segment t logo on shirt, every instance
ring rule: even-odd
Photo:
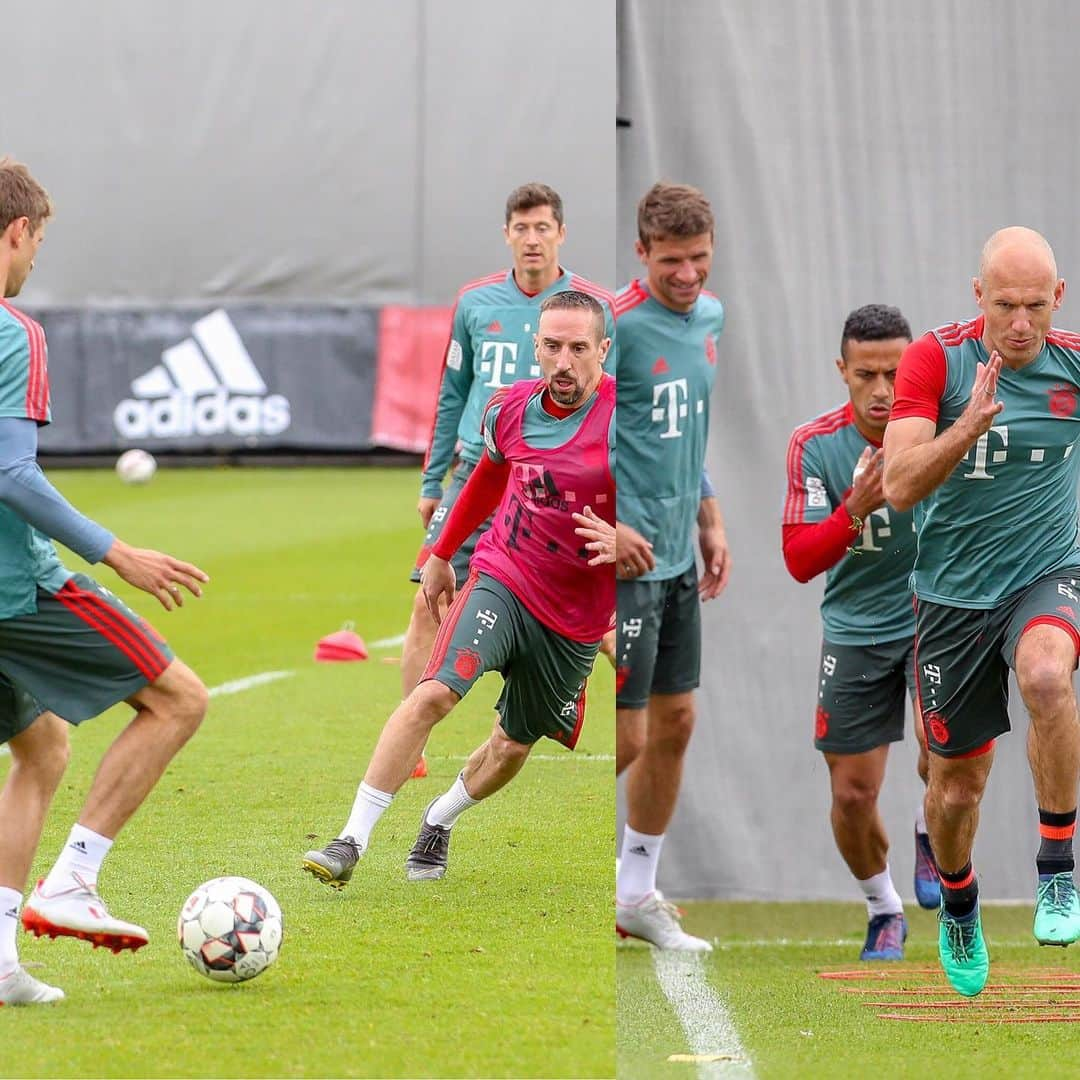
[[[667,427],[660,435],[662,439],[682,437],[683,432],[680,428],[679,421],[687,417],[689,412],[687,379],[682,378],[657,384],[653,388],[652,421],[660,423],[666,423]]]

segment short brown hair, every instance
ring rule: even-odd
[[[0,231],[6,229],[11,222],[22,217],[28,217],[32,233],[53,215],[53,207],[49,195],[41,185],[33,178],[25,165],[7,156],[0,158]]]
[[[659,181],[642,198],[638,205],[638,233],[641,244],[647,251],[653,241],[673,238],[682,239],[704,234],[713,235],[715,219],[709,202],[699,190],[691,186]]]
[[[606,321],[603,308],[597,300],[589,294],[575,290],[564,290],[551,295],[542,302],[539,309],[539,315],[551,309],[586,311],[592,314],[597,343],[603,340]]]
[[[505,212],[505,222],[508,226],[514,212],[524,211],[544,206],[550,206],[554,218],[559,226],[563,226],[563,205],[560,195],[550,186],[536,182],[531,182],[515,188],[507,198]]]

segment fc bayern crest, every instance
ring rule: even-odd
[[[1078,402],[1078,389],[1074,386],[1065,384],[1052,387],[1049,392],[1049,410],[1052,415],[1058,417],[1071,417],[1075,415]]]

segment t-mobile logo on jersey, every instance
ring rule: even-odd
[[[540,377],[540,368],[534,358],[528,369],[527,376],[519,374],[517,361],[518,343],[501,341],[485,341],[482,347],[479,368],[479,374],[491,376],[484,385],[493,388],[497,388],[525,377]]]
[[[663,439],[682,437],[679,421],[686,418],[689,412],[688,389],[686,378],[656,384],[653,388],[653,399],[652,418],[653,422],[667,424],[666,428],[659,436]]]

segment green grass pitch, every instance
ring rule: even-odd
[[[920,1079],[938,1074],[952,1078],[1033,1078],[1073,1074],[1080,1047],[1080,949],[1038,948],[1031,935],[1031,907],[986,907],[983,918],[991,959],[990,979],[982,996],[959,1008],[940,1006],[959,1000],[948,988],[938,966],[936,914],[907,906],[910,931],[903,964],[858,962],[867,917],[861,903],[687,903],[686,928],[717,943],[701,966],[706,986],[719,996],[745,1056],[741,1062],[671,1062],[671,1056],[693,1054],[688,1033],[659,984],[653,953],[647,948],[631,944],[618,948],[617,1067],[619,1080],[678,1080],[709,1076],[754,1076],[761,1080],[875,1077]],[[724,1048],[725,1032],[714,1014],[696,1015],[692,1003],[682,1010],[716,1036],[713,1046],[697,1047],[699,1055]],[[1006,1018],[1068,1015],[1068,1021],[1003,1023]],[[884,1020],[882,1014],[932,1016],[932,1022]],[[864,973],[862,979],[824,979],[821,972]],[[944,1017],[980,1017],[975,1023],[944,1022]]]
[[[133,544],[162,548],[202,566],[212,577],[204,599],[168,615],[149,597],[126,588],[103,566],[92,572],[154,623],[211,687],[267,671],[291,671],[289,678],[213,699],[207,721],[121,835],[103,868],[100,889],[115,913],[148,927],[152,942],[137,954],[114,955],[73,940],[19,939],[22,957],[39,976],[64,988],[68,999],[56,1006],[0,1009],[0,1076],[374,1076],[613,1076],[615,989],[611,905],[614,838],[613,677],[602,658],[590,683],[589,711],[577,754],[546,740],[514,783],[463,818],[455,829],[450,872],[443,882],[408,884],[402,867],[425,805],[452,782],[464,757],[490,730],[500,680],[489,676],[434,733],[428,747],[429,779],[408,782],[383,819],[349,888],[337,894],[300,871],[301,853],[332,838],[345,819],[375,737],[400,696],[397,646],[375,649],[366,663],[313,663],[314,642],[350,621],[369,644],[404,632],[414,588],[407,579],[420,538],[416,470],[164,470],[145,488],[123,487],[110,472],[52,472],[51,477],[75,504]],[[222,873],[249,876],[274,892],[285,915],[284,943],[277,963],[253,982],[236,986],[211,983],[189,968],[176,942],[176,915],[191,889]],[[71,733],[72,762],[51,812],[34,874],[45,873],[76,816],[100,754],[127,720],[123,706]],[[0,777],[11,759],[0,755]]]

